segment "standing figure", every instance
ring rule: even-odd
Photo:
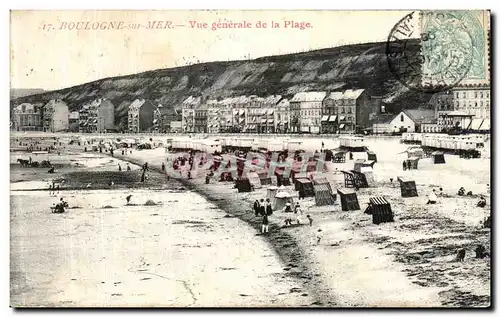
[[[255,216],[259,216],[260,212],[260,204],[258,199],[256,199],[253,206],[254,211],[255,215]],[[207,178],[208,180],[208,175]]]
[[[262,228],[261,230],[262,234],[270,232],[269,231],[269,222],[268,217],[265,213],[262,217]]]
[[[118,163],[118,169],[121,173],[122,169],[120,163],[119,165]]]
[[[403,171],[406,171],[407,169],[407,163],[405,159],[402,164],[403,166]]]

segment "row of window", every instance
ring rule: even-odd
[[[474,98],[489,98],[489,92],[479,92],[475,91],[474,94]],[[462,92],[462,98],[467,98],[467,92],[463,91],[465,92]],[[460,92],[456,92],[456,98],[459,99],[460,97]],[[472,96],[472,91],[470,95]]]

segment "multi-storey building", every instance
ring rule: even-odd
[[[115,118],[114,111],[115,111],[113,103],[109,100],[104,98],[99,98],[89,103],[83,105],[81,110],[78,113],[79,131],[85,133],[103,133],[115,129],[115,125],[114,122]]]
[[[263,99],[255,95],[250,95],[246,101],[247,121],[246,129],[244,129],[245,132],[256,133],[260,132],[260,128],[262,124],[261,119],[262,115]]]
[[[221,103],[216,100],[208,100],[203,104],[205,109],[200,109],[200,127],[202,124],[202,119],[203,117],[202,112],[206,109],[206,133],[219,133],[221,130],[221,120],[222,122],[221,113]],[[195,121],[196,119],[196,109],[195,111]]]
[[[173,108],[165,108],[164,106],[164,111],[162,115],[162,131],[165,132],[169,132],[178,131],[182,126],[181,122],[182,120],[182,110]],[[176,122],[172,125],[175,127],[171,127],[173,122]]]
[[[205,99],[205,102],[203,102],[194,108],[194,132],[197,133],[207,133],[207,123],[208,125],[207,118],[207,102]],[[214,101],[209,101],[212,102]]]
[[[464,112],[477,118],[490,118],[490,100],[490,86],[472,86],[470,87],[457,87],[453,88],[451,92],[453,97],[454,110]]]
[[[233,127],[235,127],[240,131],[246,132],[249,126],[248,121],[248,111],[247,107],[249,102],[248,96],[239,96],[237,97],[230,98],[231,107],[232,115],[232,123]]]
[[[16,131],[39,131],[43,130],[42,123],[42,110],[40,105],[35,105],[27,103],[22,104],[18,105],[13,109],[13,119],[12,117],[13,125],[13,129]]]
[[[182,112],[182,117],[181,122],[183,131],[188,133],[190,132],[194,132],[195,122],[195,108],[199,106],[201,102],[201,97],[196,97],[190,96],[182,102],[181,106]]]
[[[275,130],[276,133],[286,133],[289,131],[290,121],[290,102],[288,99],[284,98],[280,100],[276,106],[274,114]]]
[[[260,133],[276,133],[275,118],[275,113],[277,105],[282,98],[282,95],[272,95],[262,99],[262,113],[261,120]]]
[[[235,98],[231,97],[232,98],[226,98],[222,100],[218,103],[219,108],[220,108],[219,112],[220,118],[220,131],[223,132],[229,131],[231,129],[235,127],[235,123],[233,120],[233,112],[234,102]]]
[[[365,128],[369,128],[371,124],[371,120],[378,114],[379,110],[374,103],[371,102],[371,99],[367,91],[363,89],[359,89],[353,90],[349,89],[344,91],[337,110],[339,127],[339,133],[354,133]]]
[[[145,99],[137,99],[130,104],[128,111],[128,128],[129,132],[137,133],[147,131],[153,128],[154,124],[154,112],[156,108],[154,104],[150,101]]]
[[[48,102],[42,109],[42,123],[44,131],[53,132],[65,131],[69,129],[69,112],[68,107],[66,103],[59,99],[53,99]]]
[[[338,119],[338,115],[337,111],[339,110],[339,106],[343,98],[343,92],[332,92],[327,94],[323,102],[321,122],[321,133],[337,133],[339,126]]]
[[[294,128],[298,128],[299,129],[293,132],[319,133],[320,127],[320,122],[322,110],[322,104],[327,92],[302,92],[295,94],[290,102],[290,106],[292,118],[292,123]],[[297,122],[297,115],[299,119]]]

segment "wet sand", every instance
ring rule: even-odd
[[[148,188],[93,190],[62,190],[53,196],[46,190],[25,191],[29,189],[45,189],[48,178],[41,169],[38,176],[31,170],[26,169],[14,175],[18,180],[11,185],[11,305],[15,307],[226,307],[257,307],[310,306],[315,300],[297,280],[285,273],[276,253],[268,244],[241,220],[229,216],[223,211],[197,194],[183,190]],[[66,156],[79,163],[88,166],[78,167],[80,171],[116,169],[116,161],[110,162],[109,158],[89,153]],[[49,207],[63,197],[69,202],[70,208],[65,214],[52,214]],[[127,205],[124,197],[132,193],[131,205]],[[143,206],[149,198],[159,205]],[[179,187],[179,183],[171,182],[171,187]],[[75,170],[71,167],[63,171]],[[80,161],[82,155],[87,157]]]

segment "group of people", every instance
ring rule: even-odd
[[[253,206],[254,212],[256,217],[262,217],[262,225],[261,230],[262,234],[269,233],[269,216],[273,215],[273,210],[271,202],[269,198],[265,199],[256,199]],[[297,225],[301,225],[303,221],[302,220],[303,211],[299,203],[297,202],[292,209],[291,203],[286,203],[285,207],[282,210],[282,212],[289,213],[294,213],[296,217],[295,221]],[[285,219],[285,226],[289,227],[294,222],[290,216]],[[310,215],[305,215],[308,220],[311,227],[312,226],[313,220]]]
[[[265,202],[264,199],[256,200],[253,207],[254,209],[255,216],[260,217],[262,217],[262,222],[261,233],[264,234],[269,232],[269,219],[268,217],[272,215],[273,212],[271,204],[269,197]]]
[[[60,198],[60,200],[58,204],[56,204],[54,203],[51,209],[52,209],[52,213],[64,213],[66,208],[68,207],[68,203],[62,198]]]
[[[436,191],[436,189],[433,189],[431,194],[428,195],[428,200],[426,204],[436,204],[437,202],[437,198],[440,197],[445,197],[445,192],[444,194],[443,188],[439,188],[439,192]],[[466,193],[466,191],[464,187],[460,187],[458,191],[458,196],[463,196],[467,195],[468,196],[472,196],[472,191],[470,191]],[[479,202],[478,200],[477,206],[482,208],[486,206],[487,203],[485,197],[482,195],[480,195]]]
[[[129,170],[130,172],[131,168],[130,166],[128,162],[127,164],[127,168],[126,168],[128,172]],[[121,164],[118,164],[118,170],[121,171],[122,171],[122,169]]]

